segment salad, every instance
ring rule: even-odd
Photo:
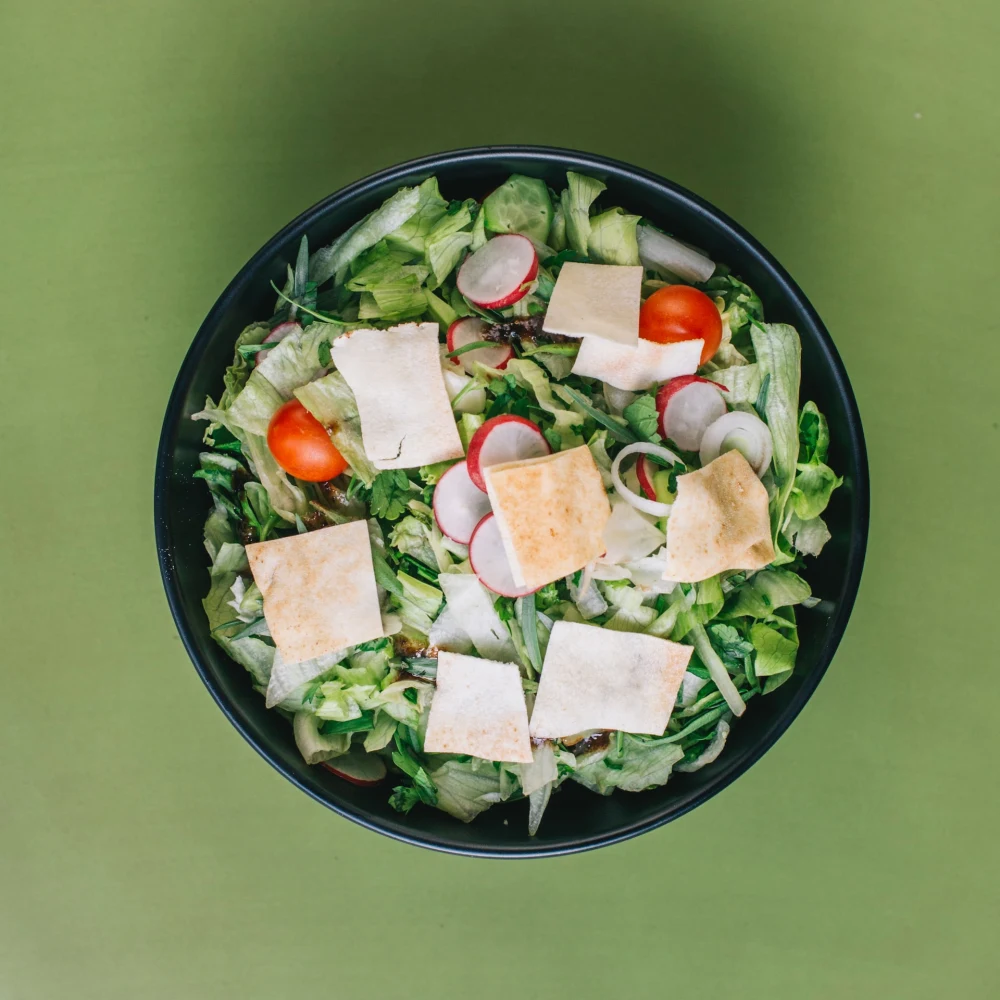
[[[795,608],[818,603],[800,572],[831,536],[821,515],[841,480],[826,463],[829,429],[815,403],[799,400],[800,341],[792,326],[766,323],[759,296],[726,267],[606,199],[602,181],[571,172],[558,193],[536,178],[514,175],[480,201],[445,199],[434,177],[399,191],[328,245],[311,252],[305,236],[276,296],[274,313],[240,333],[221,396],[194,417],[208,422],[198,471],[213,499],[204,534],[211,565],[205,608],[212,635],[274,709],[288,717],[303,759],[357,785],[383,785],[395,810],[436,807],[467,823],[493,804],[527,797],[531,835],[559,786],[574,781],[595,793],[640,792],[715,761],[749,702],[774,691],[793,674],[798,644]]]

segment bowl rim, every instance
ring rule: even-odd
[[[208,312],[186,353],[170,393],[158,442],[154,490],[154,522],[158,561],[169,608],[183,644],[203,683],[232,725],[266,761],[302,791],[336,813],[368,829],[409,844],[458,855],[501,859],[561,856],[622,842],[673,821],[719,793],[756,763],[777,742],[805,706],[825,674],[843,636],[860,587],[869,531],[870,491],[867,453],[859,410],[846,370],[830,335],[813,306],[782,265],[741,225],[694,193],[660,175],[613,158],[555,146],[514,144],[467,147],[418,157],[378,170],[333,192],[297,216],[272,237],[242,266]],[[704,220],[772,272],[782,296],[807,317],[819,339],[835,389],[844,401],[848,427],[847,451],[854,457],[857,468],[851,502],[851,515],[855,528],[849,543],[843,597],[827,629],[824,650],[812,672],[758,742],[738,761],[698,792],[648,818],[621,827],[611,832],[533,848],[480,847],[440,841],[436,837],[385,825],[324,796],[307,786],[246,728],[204,662],[182,604],[180,586],[173,569],[173,546],[167,510],[174,438],[183,416],[185,396],[204,349],[221,317],[256,274],[289,239],[299,235],[330,211],[390,182],[424,170],[431,174],[443,167],[494,163],[509,157],[550,166],[554,158],[562,168],[599,172],[637,180],[660,189],[675,203]]]

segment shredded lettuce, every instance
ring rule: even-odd
[[[785,324],[763,324],[752,323],[750,333],[762,379],[769,380],[762,416],[766,421],[771,432],[773,445],[772,465],[777,489],[770,505],[772,530],[778,555],[776,563],[791,561],[778,546],[778,538],[784,523],[785,510],[794,484],[799,447],[798,418],[798,403],[801,363],[801,349],[798,335],[794,328]]]
[[[565,220],[566,238],[569,247],[580,254],[587,255],[591,230],[590,209],[594,202],[606,188],[605,184],[595,178],[567,171],[567,188],[562,192],[560,203]]]
[[[684,758],[684,751],[675,743],[658,743],[627,734],[621,734],[621,750],[614,749],[602,756],[596,757],[577,767],[569,777],[599,795],[609,795],[617,788],[626,791],[638,792],[665,784],[669,778],[675,765]]]
[[[368,458],[363,445],[360,419],[354,394],[341,373],[334,372],[297,389],[294,394],[317,420],[327,428],[335,446],[350,466],[352,472],[369,488],[378,473]]]
[[[310,280],[320,285],[347,267],[354,258],[389,235],[396,232],[420,210],[424,207],[429,199],[426,189],[427,181],[418,188],[402,188],[385,201],[382,205],[328,246],[315,252],[310,259],[309,274]],[[434,191],[437,182],[432,177]]]
[[[507,180],[484,199],[483,210],[486,228],[498,234],[515,233],[524,235],[536,242],[544,244],[548,242],[554,209],[544,180],[513,173]]]
[[[640,265],[640,260],[636,233],[636,229],[640,216],[627,214],[620,208],[615,207],[608,210],[590,219],[590,233],[588,238],[587,251],[590,257],[597,262],[614,265]]]

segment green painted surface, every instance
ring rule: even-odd
[[[995,55],[1000,8],[986,0],[945,5],[927,0],[571,3],[211,2],[38,2],[0,13],[0,298],[3,302],[0,561],[4,683],[0,713],[0,998],[180,998],[315,996],[508,997],[706,996],[787,998],[990,997],[1000,994],[997,948],[996,648],[992,637],[997,457],[998,90]],[[874,509],[867,575],[845,643],[816,697],[777,747],[733,787],[676,824],[627,844],[567,859],[508,865],[438,856],[370,835],[315,805],[261,761],[219,714],[184,656],[161,591],[151,533],[152,469],[161,414],[177,367],[199,321],[240,264],[284,222],[333,189],[385,164],[448,147],[508,141],[547,142],[613,155],[673,177],[741,220],[790,268],[831,328],[858,393],[870,447]]]

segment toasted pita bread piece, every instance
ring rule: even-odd
[[[588,730],[614,730],[660,736],[665,732],[693,647],[648,635],[614,631],[591,625],[557,621],[551,631],[530,723],[532,738],[563,738]]]
[[[667,530],[667,561],[663,578],[683,582],[699,582],[726,570],[756,570],[768,565],[775,557],[771,534],[767,491],[742,454],[734,449],[720,456],[702,469],[677,477],[677,496],[670,513]]]
[[[640,338],[635,346],[627,347],[597,337],[585,336],[572,368],[574,374],[599,378],[617,388],[632,391],[644,391],[656,384],[677,376],[696,373],[699,364],[703,340],[693,340],[662,344]]]
[[[246,551],[252,574],[263,596],[264,615],[272,637],[284,663],[292,664],[334,653],[344,648],[382,636],[383,632],[367,523],[358,521],[248,545]]]
[[[464,452],[446,388],[440,360],[437,323],[409,323],[383,330],[361,329],[346,333],[334,340],[331,349],[332,359],[354,393],[360,417],[363,444],[370,460],[376,469],[414,468],[464,456]]]
[[[533,760],[528,732],[528,717],[519,669],[516,665],[449,652],[441,652],[438,657],[435,693],[430,708],[424,748],[428,752],[467,754],[492,761],[529,762]]]
[[[543,322],[543,331],[574,337],[589,336],[627,346],[636,346],[638,337],[643,267],[636,266],[602,265],[573,262],[567,262],[562,267],[554,287]]]
[[[537,588],[578,570],[604,552],[603,533],[611,512],[599,471],[588,448],[582,446],[543,457],[488,466],[484,471],[488,493],[515,581],[519,586]]]

